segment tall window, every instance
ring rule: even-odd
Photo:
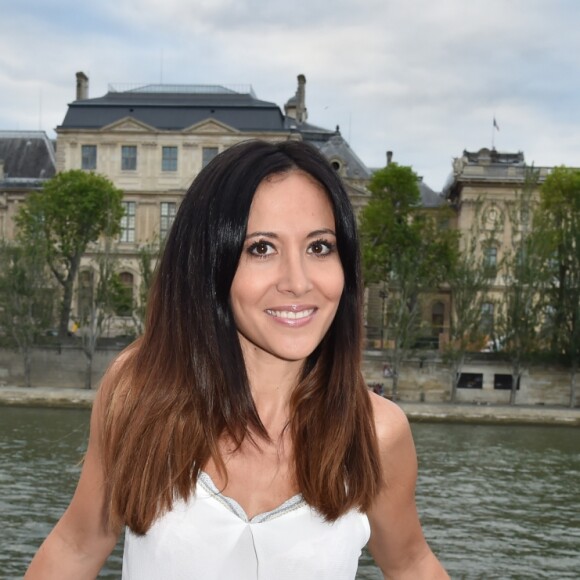
[[[174,220],[176,213],[176,202],[162,202],[160,206],[160,237],[162,241],[165,238],[169,231]]]
[[[492,335],[494,326],[494,304],[487,302],[482,305],[480,324],[480,331],[487,335]]]
[[[497,247],[489,245],[484,248],[484,265],[486,268],[495,269],[497,266]]]
[[[124,214],[121,220],[121,224],[120,242],[135,242],[135,221],[136,203],[132,201],[125,201],[122,202],[124,209]]]
[[[178,148],[173,146],[163,146],[162,149],[162,171],[177,171],[177,164]]]
[[[137,166],[137,146],[121,146],[121,170],[136,170]]]
[[[119,275],[119,280],[121,286],[115,310],[115,313],[119,316],[130,316],[132,311],[133,301],[133,286],[134,280],[133,275],[129,272],[121,272]]]
[[[81,168],[84,170],[95,170],[97,165],[97,145],[81,145]]]
[[[492,245],[486,245],[483,249],[483,262],[484,274],[491,280],[495,279],[497,275],[497,270],[498,250],[496,246]]]
[[[445,307],[444,303],[440,302],[435,302],[432,306],[432,310],[431,314],[432,320],[432,332],[433,336],[437,337],[444,329]]]
[[[217,156],[219,151],[217,147],[202,147],[202,167],[204,167],[210,163],[213,158]]]

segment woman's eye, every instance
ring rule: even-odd
[[[252,255],[256,256],[261,257],[267,256],[274,253],[274,248],[269,243],[265,242],[257,242],[248,247],[248,252]]]
[[[308,249],[308,252],[314,255],[319,256],[325,256],[329,254],[333,251],[335,246],[331,243],[323,240],[319,240],[311,244]]]

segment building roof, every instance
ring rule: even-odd
[[[77,100],[69,104],[68,109],[60,129],[99,129],[127,117],[140,121],[156,129],[177,131],[182,130],[208,119],[214,119],[240,131],[287,132],[284,116],[276,104],[257,99],[250,87],[242,93],[220,85],[146,85],[122,91],[110,90],[100,98]]]
[[[433,191],[421,178],[418,184],[420,192],[421,200],[421,207],[432,208],[439,207],[446,204],[445,197],[440,193]]]
[[[453,199],[459,197],[462,187],[466,184],[492,184],[513,186],[517,187],[523,184],[529,171],[533,168],[538,176],[538,183],[543,183],[551,168],[530,166],[526,165],[524,155],[521,151],[516,153],[500,152],[494,149],[483,148],[476,152],[463,151],[462,156],[453,160],[453,171],[445,184],[443,192],[446,197]]]
[[[284,115],[279,107],[274,103],[258,99],[250,86],[202,85],[173,85],[151,84],[147,85],[112,85],[103,97],[88,99],[88,84],[84,87],[86,92],[77,93],[77,100],[69,104],[64,120],[57,130],[99,130],[127,118],[131,118],[157,130],[168,131],[183,131],[200,123],[213,119],[240,132],[298,134],[305,140],[316,146],[329,161],[334,162],[341,175],[350,180],[369,180],[371,172],[352,150],[337,128],[333,131],[299,120],[292,114]],[[302,94],[305,80],[301,74],[298,79]],[[297,102],[296,95],[287,102]],[[84,74],[81,81],[89,82]]]
[[[467,163],[473,164],[486,165],[491,164],[524,166],[525,164],[523,152],[511,153],[503,152],[499,152],[494,148],[491,149],[483,148],[476,152],[470,152],[464,149],[463,157]]]
[[[552,168],[548,167],[527,166],[522,152],[513,153],[499,152],[494,149],[483,148],[476,152],[463,151],[462,156],[453,160],[452,174],[448,178],[443,190],[445,197],[455,203],[461,198],[463,188],[467,185],[478,187],[502,187],[512,189],[521,188],[532,169],[537,175],[538,184],[542,184]]]
[[[21,186],[54,177],[56,170],[56,163],[53,143],[43,131],[0,131],[0,160],[3,164],[2,176],[0,180],[4,186],[10,184]]]
[[[355,179],[366,180],[370,179],[371,173],[342,136],[338,127],[335,132],[323,130],[319,132],[307,131],[302,131],[302,125],[299,129],[302,134],[305,141],[308,141],[319,149],[322,154],[333,164],[333,160],[339,164],[339,172],[346,177],[350,179]]]

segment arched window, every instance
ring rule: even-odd
[[[79,273],[78,278],[77,305],[78,316],[80,320],[86,320],[90,315],[93,301],[94,283],[94,274],[93,270],[84,270]]]
[[[134,277],[132,273],[124,271],[119,274],[119,279],[120,285],[116,303],[115,313],[119,316],[130,316],[133,309],[133,291]]]
[[[431,311],[431,317],[432,335],[437,336],[442,333],[444,329],[445,315],[445,306],[443,302],[438,301],[433,303]]]

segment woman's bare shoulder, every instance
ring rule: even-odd
[[[404,411],[395,403],[375,393],[369,392],[374,415],[375,427],[380,450],[384,452],[395,446],[400,442],[411,437],[410,425]]]

